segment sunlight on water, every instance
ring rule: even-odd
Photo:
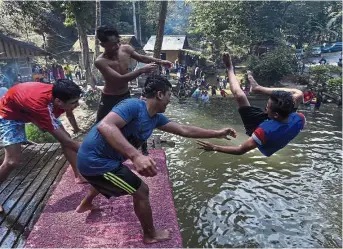
[[[204,153],[197,149],[194,140],[166,134],[162,137],[176,142],[175,148],[167,148],[166,151],[170,176],[173,183],[174,196],[185,247],[341,247],[342,213],[342,110],[334,106],[323,106],[319,113],[314,114],[305,109],[300,111],[304,113],[307,119],[307,128],[286,147],[269,158],[264,157],[257,149],[242,156],[234,156],[211,152]],[[165,114],[172,120],[185,124],[191,124],[203,127],[220,128],[231,125],[239,134],[239,138],[229,141],[219,141],[220,143],[238,145],[247,138],[235,105],[231,99],[214,99],[208,107],[198,107],[191,101],[182,104],[173,101]],[[266,101],[253,101],[253,104],[263,107]]]

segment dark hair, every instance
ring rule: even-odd
[[[171,83],[165,78],[161,76],[157,75],[153,75],[155,76],[151,76],[147,77],[144,87],[143,94],[146,98],[151,98],[155,97],[156,93],[159,91],[163,92],[163,94],[167,93],[165,92],[171,89],[172,87]]]
[[[293,112],[294,106],[293,98],[291,93],[290,92],[282,91],[273,91],[270,97],[270,98],[272,101],[272,103],[270,107],[272,112],[276,112],[277,113],[282,117],[286,118],[287,117]]]
[[[53,85],[52,93],[53,97],[53,98],[57,98],[64,102],[66,102],[70,100],[75,98],[79,98],[82,92],[80,87],[77,84],[70,80],[66,79],[58,79]]]
[[[104,25],[103,26],[99,26],[96,31],[96,36],[100,41],[101,42],[106,42],[108,41],[108,37],[113,36],[120,37],[118,31],[114,28],[110,26]]]

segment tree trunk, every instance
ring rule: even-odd
[[[137,4],[138,9],[137,13],[138,25],[138,40],[141,45],[142,43],[142,35],[141,24],[141,20],[140,5],[140,1],[138,1]]]
[[[100,0],[96,0],[96,14],[95,31],[95,35],[94,39],[95,43],[95,49],[93,59],[93,63],[92,67],[93,75],[96,75],[97,71],[95,64],[94,64],[97,58],[100,54],[100,46],[99,41],[96,37],[96,31],[97,27],[101,25],[101,4]]]
[[[134,34],[137,39],[138,37],[137,27],[136,12],[135,1],[132,1],[133,13],[133,20]]]
[[[78,9],[73,8],[73,13],[75,17],[75,21],[78,32],[81,49],[81,53],[83,65],[85,72],[86,84],[90,84],[92,88],[95,88],[95,78],[92,72],[91,67],[91,62],[89,54],[89,49],[86,31],[84,27],[85,27],[83,20],[82,13],[79,13]]]
[[[156,39],[154,47],[154,57],[156,58],[160,58],[161,51],[163,40],[164,29],[167,12],[168,1],[161,1],[160,11],[159,18],[158,28],[157,30]]]

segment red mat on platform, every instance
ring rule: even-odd
[[[114,247],[127,248],[132,247],[139,248],[150,247],[169,248],[182,247],[182,240],[178,224],[166,163],[165,155],[163,150],[151,150],[150,154],[156,161],[159,170],[158,175],[152,178],[141,177],[148,185],[150,189],[150,199],[156,228],[171,228],[171,240],[149,245],[142,243],[142,234],[140,224],[134,212],[132,200],[131,196],[107,199],[99,195],[93,203],[102,209],[98,211],[88,212],[79,214],[74,211],[86,193],[90,185],[75,185],[71,168],[69,167],[47,203],[46,206],[28,238],[25,247],[33,248],[37,247],[41,248],[54,247],[85,248]]]

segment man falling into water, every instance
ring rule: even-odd
[[[303,114],[295,112],[299,105],[303,100],[303,95],[302,91],[296,89],[276,88],[268,88],[258,85],[254,79],[251,72],[248,70],[248,79],[250,83],[250,91],[265,94],[270,96],[265,111],[257,107],[251,107],[247,97],[241,88],[239,83],[234,73],[232,61],[229,53],[224,53],[223,59],[228,71],[228,77],[231,91],[237,103],[239,112],[246,130],[246,134],[251,137],[240,146],[221,146],[198,140],[197,142],[203,150],[216,151],[229,154],[240,155],[244,154],[253,149],[258,148],[263,155],[270,156],[287,145],[291,140],[295,138],[304,127],[305,123],[305,118]]]
[[[167,67],[171,67],[172,63],[168,61],[146,56],[139,54],[129,45],[121,45],[118,31],[112,27],[106,26],[97,27],[96,37],[100,40],[100,45],[104,48],[104,52],[96,59],[95,64],[96,68],[100,71],[105,81],[105,83],[102,94],[97,114],[97,123],[107,115],[115,105],[125,99],[130,98],[130,92],[128,86],[128,82],[133,80],[143,73],[149,73],[154,71],[158,68],[158,64]],[[143,63],[151,63],[141,68],[131,72],[129,72],[130,60],[132,58]]]

